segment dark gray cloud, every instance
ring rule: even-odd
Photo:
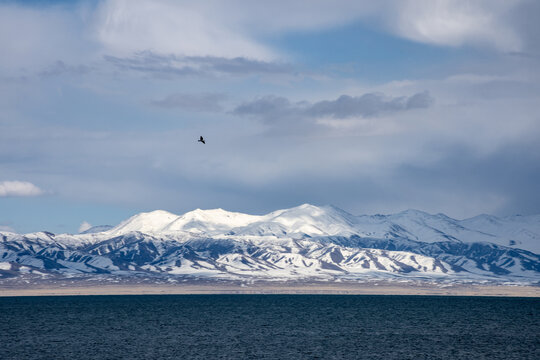
[[[472,85],[466,91],[470,92],[471,97],[473,96],[488,99],[496,99],[525,98],[531,94],[540,93],[540,84],[534,82],[530,82],[510,80],[494,80]]]
[[[436,210],[437,205],[442,210],[441,200],[445,195],[455,199],[446,199],[449,207],[460,205],[464,209],[477,207],[482,208],[474,202],[487,201],[491,198],[498,199],[501,203],[495,213],[502,215],[522,214],[527,215],[540,213],[540,147],[537,142],[522,140],[522,142],[510,143],[487,155],[482,155],[470,147],[459,145],[438,147],[433,145],[431,151],[445,154],[438,162],[429,165],[403,164],[394,170],[393,177],[400,179],[400,184],[392,184],[404,202],[420,208]],[[414,196],[419,201],[414,205]],[[459,213],[454,207],[453,212]]]
[[[317,102],[312,104],[308,102],[300,102],[292,103],[285,97],[267,96],[263,97],[250,102],[243,103],[234,109],[233,113],[237,115],[245,115],[258,117],[267,121],[278,119],[288,118],[294,116],[305,118],[317,118],[330,116],[336,119],[344,119],[354,117],[374,117],[386,113],[410,110],[420,108],[426,108],[432,105],[434,101],[427,90],[413,95],[409,97],[404,96],[400,97],[389,97],[379,93],[368,93],[361,96],[355,96],[343,95],[335,100],[326,100]]]
[[[326,116],[331,116],[335,118],[345,118],[361,116],[362,117],[372,117],[383,113],[407,110],[418,108],[427,108],[433,103],[433,99],[426,90],[424,92],[415,94],[409,97],[388,97],[382,94],[374,93],[368,93],[358,97],[343,95],[337,99],[332,101],[321,101],[314,104],[307,110],[308,114],[315,117]]]
[[[236,107],[233,111],[234,114],[239,115],[255,116],[266,120],[270,120],[276,118],[288,117],[292,115],[300,115],[306,112],[307,108],[306,103],[292,103],[286,98],[277,96],[270,95],[248,102],[246,102]]]
[[[103,56],[105,61],[113,65],[118,69],[126,71],[129,70],[158,76],[171,75],[181,76],[201,74],[201,71],[192,66],[184,64],[177,64],[173,61],[177,58],[173,55],[166,57],[152,54],[146,55],[146,53],[141,54],[139,53],[132,57],[118,57],[107,55]]]
[[[196,57],[193,56],[189,57],[185,57],[185,60],[204,66],[207,70],[211,70],[224,73],[237,74],[262,73],[274,74],[277,73],[289,73],[293,70],[291,65],[284,63],[268,62],[250,59],[243,57],[230,58],[209,56],[203,57]]]
[[[177,56],[173,54],[167,55],[162,55],[147,51],[139,52],[130,57],[117,57],[109,55],[104,56],[105,61],[122,70],[128,70],[151,74],[158,76],[173,75],[181,76],[190,75],[226,74],[239,75],[291,73],[292,67],[288,64],[262,61],[250,59],[243,57],[230,58],[210,56]]]
[[[367,171],[363,166],[352,166],[338,175],[330,173],[311,174],[291,173],[269,185],[253,189],[232,188],[238,192],[237,197],[247,203],[240,205],[260,213],[307,202],[321,205],[332,204],[357,214],[374,213],[390,213],[412,208],[421,209],[433,213],[442,212],[457,218],[463,218],[485,212],[501,215],[523,214],[521,215],[540,214],[540,153],[538,145],[533,143],[513,143],[489,155],[480,155],[473,149],[455,144],[444,148],[445,155],[433,164],[415,164],[408,162],[400,165],[387,174],[381,175]],[[434,145],[428,149],[435,152],[439,146]]]
[[[172,94],[160,100],[153,101],[152,104],[159,107],[168,108],[177,108],[188,111],[207,112],[218,112],[223,110],[222,104],[220,103],[226,99],[226,95],[218,93],[204,93],[198,94],[178,93],[176,94]]]
[[[57,76],[65,74],[74,75],[79,75],[86,74],[92,71],[93,67],[81,64],[77,65],[70,65],[60,60],[58,60],[41,71],[38,75],[44,77]]]
[[[523,1],[516,4],[516,6],[507,13],[508,19],[506,20],[514,26],[520,34],[520,38],[526,43],[521,55],[538,57],[540,54],[540,23],[538,20],[538,14],[540,14],[540,2],[536,1]]]

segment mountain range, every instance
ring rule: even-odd
[[[482,215],[459,221],[442,214],[429,214],[415,209],[388,215],[353,215],[334,206],[316,206],[305,204],[294,208],[275,211],[265,215],[251,215],[217,209],[192,211],[179,215],[160,210],[135,215],[115,226],[102,226],[91,228],[80,234],[54,234],[46,231],[27,234],[0,232],[0,281],[38,281],[54,279],[87,279],[113,277],[119,279],[153,279],[157,281],[200,280],[238,280],[353,281],[375,279],[400,281],[412,279],[442,283],[463,282],[540,284],[540,215],[499,217]]]

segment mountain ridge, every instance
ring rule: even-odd
[[[487,218],[483,216],[460,220],[453,219],[443,214],[431,214],[416,210],[407,210],[396,214],[356,216],[334,206],[318,206],[304,204],[290,209],[277,210],[264,215],[252,215],[218,209],[204,210],[198,209],[179,215],[161,210],[137,214],[104,231],[73,235],[42,232],[23,234],[0,232],[0,279],[55,276],[74,277],[91,274],[103,276],[139,276],[214,278],[317,279],[420,278],[432,281],[452,281],[537,282],[540,278],[540,222],[537,216],[523,217]]]
[[[491,242],[496,235],[494,230],[480,224],[475,224],[475,220],[483,219],[486,215],[502,224],[516,217],[520,220],[531,219],[537,222],[535,229],[532,231],[526,228],[516,230],[515,226],[505,232],[505,237],[511,237],[512,233],[518,236],[520,230],[533,237],[534,244],[517,247],[540,254],[540,215],[499,217],[483,214],[461,220],[454,219],[442,213],[432,214],[417,209],[408,209],[394,214],[380,215],[354,215],[332,205],[316,206],[309,204],[303,204],[293,208],[277,210],[264,215],[253,215],[227,211],[220,208],[204,210],[198,209],[178,215],[162,210],[158,210],[136,214],[108,231],[118,234],[124,234],[131,231],[154,233],[195,230],[196,220],[201,221],[201,216],[208,223],[224,225],[231,224],[235,226],[220,226],[224,232],[233,230],[243,226],[249,226],[260,223],[271,223],[281,225],[288,229],[287,233],[301,232],[311,236],[324,235],[328,236],[335,235],[341,231],[345,233],[348,229],[351,234],[356,234],[373,222],[383,222],[387,220],[406,229],[420,224],[434,230],[434,234],[423,236],[422,241],[427,242],[428,237],[440,232],[448,234],[440,229],[440,223],[436,226],[432,223],[442,217],[448,230],[453,230],[458,232],[471,230],[477,233],[474,237],[475,241],[482,241]],[[158,220],[158,224],[126,227],[125,223],[137,217],[149,216],[155,220],[156,216],[166,217],[169,221]],[[320,219],[326,214],[327,221],[323,224],[327,231],[321,231],[315,220]],[[523,241],[509,239],[507,243],[496,243],[505,246],[523,245]],[[193,226],[184,228],[179,220],[184,220],[191,217],[191,222],[183,222]],[[294,224],[287,215],[294,214]],[[406,223],[403,219],[416,222],[416,224]],[[194,215],[199,215],[199,219],[193,219]],[[510,244],[511,240],[516,241],[514,245]],[[369,219],[367,223],[360,220]],[[220,229],[206,229],[211,231]],[[199,229],[198,233],[205,233]],[[239,218],[244,220],[238,223]],[[307,218],[312,221],[306,222]],[[159,223],[165,224],[160,227]],[[328,221],[329,217],[333,221]],[[175,222],[177,226],[172,226]]]

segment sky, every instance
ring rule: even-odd
[[[462,219],[484,213],[502,216],[540,214],[540,22],[540,2],[532,0],[406,0],[348,1],[295,0],[264,2],[244,0],[217,1],[128,0],[76,1],[0,1],[0,231],[74,233],[94,225],[115,224],[139,212],[161,209],[179,214],[195,209],[220,208],[257,215],[306,203],[336,206],[354,214],[394,213],[412,208]],[[205,146],[196,140],[202,135],[206,140]]]

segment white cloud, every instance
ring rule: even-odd
[[[86,221],[83,221],[78,229],[79,233],[81,233],[91,228],[92,226],[91,224]]]
[[[387,10],[380,14],[386,25],[395,34],[415,41],[439,45],[452,46],[486,44],[503,51],[522,51],[523,44],[515,26],[505,19],[506,14],[523,1],[518,0],[510,1],[491,0],[487,1],[443,0],[428,0],[422,1],[411,0],[397,2],[392,5],[393,11]]]
[[[377,2],[354,2],[346,0],[327,1],[281,0],[263,3],[243,0],[223,1],[188,2],[164,0],[158,1],[143,0],[135,2],[124,0],[109,0],[100,4],[94,25],[97,40],[111,52],[127,54],[139,51],[149,50],[159,53],[172,53],[180,55],[234,57],[238,56],[268,60],[284,55],[260,42],[258,37],[293,31],[314,31],[343,25],[360,20],[365,20],[398,36],[419,42],[446,46],[477,45],[488,45],[504,51],[520,51],[523,46],[516,21],[509,18],[510,12],[524,2],[523,0],[481,0],[473,2],[462,0],[384,0]]]
[[[474,2],[461,0],[383,0],[376,2],[355,2],[347,0],[326,1],[318,0],[279,0],[264,3],[244,0],[194,2],[165,0],[105,0],[92,7],[86,2],[68,6],[50,6],[34,7],[26,5],[0,4],[0,46],[3,55],[0,59],[0,68],[12,70],[39,71],[61,61],[66,64],[93,64],[102,60],[104,55],[124,57],[143,51],[165,55],[255,59],[264,61],[287,60],[288,55],[268,44],[264,39],[289,32],[315,31],[362,21],[379,29],[410,40],[443,46],[486,45],[505,52],[522,52],[534,41],[527,37],[528,33],[536,31],[537,25],[530,25],[531,29],[524,27],[521,20],[527,4],[532,3],[524,0],[479,0]]]
[[[244,0],[228,1],[182,2],[170,0],[129,2],[125,0],[110,0],[102,5],[98,25],[100,41],[115,49],[148,50],[193,55],[242,56],[266,59],[276,55],[275,50],[264,46],[257,40],[257,36],[295,31],[310,31],[339,26],[360,20],[366,20],[401,37],[415,41],[445,46],[478,45],[488,45],[503,51],[520,51],[523,47],[518,20],[510,18],[512,11],[527,1],[521,0],[479,0],[474,2],[463,0],[384,0],[377,2],[355,2],[347,0],[326,1],[310,0],[280,0],[263,3]]]
[[[140,0],[136,2],[124,0],[111,0],[102,3],[98,10],[94,26],[97,40],[111,53],[128,55],[135,52],[148,50],[158,53],[194,56],[243,57],[258,59],[270,59],[275,57],[275,53],[269,48],[250,38],[249,33],[240,31],[229,21],[228,12],[216,14],[207,7],[190,2]],[[234,13],[234,8],[228,10]]]
[[[0,197],[17,196],[37,196],[43,194],[43,192],[40,188],[33,184],[29,182],[21,181],[4,181],[0,183]]]

